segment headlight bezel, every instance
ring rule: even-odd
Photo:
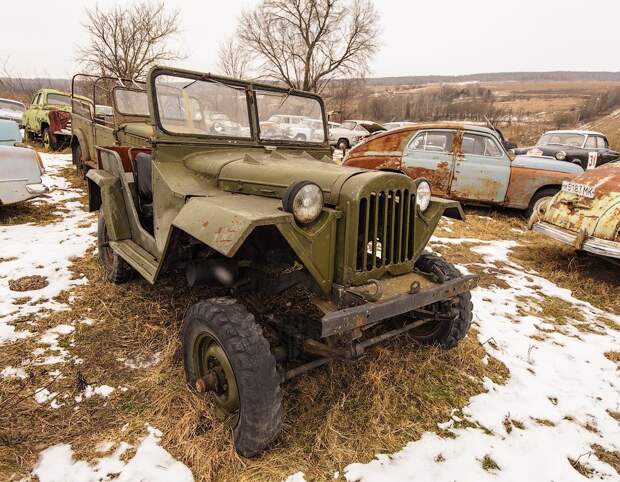
[[[567,156],[565,151],[558,151],[555,155],[555,159],[561,161],[567,160],[566,159]]]
[[[316,221],[320,216],[323,211],[325,201],[323,192],[319,185],[311,181],[297,181],[290,185],[285,192],[282,198],[282,204],[284,211],[291,213],[297,222],[302,225],[308,225]],[[318,199],[313,206],[300,205],[298,196],[306,196],[311,195],[317,197]],[[310,215],[301,213],[299,209],[310,209]]]
[[[427,210],[430,205],[432,194],[432,188],[431,184],[428,180],[424,179],[420,179],[416,185],[416,205],[419,212],[423,213]]]

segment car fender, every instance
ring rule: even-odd
[[[76,138],[80,146],[84,162],[90,160],[90,147],[88,143],[87,137],[84,132],[82,128],[77,128],[72,130],[73,135],[75,139]]]
[[[86,176],[88,180],[89,207],[89,211],[94,211],[98,209],[103,209],[103,213],[109,238],[112,242],[131,238],[131,230],[121,184],[120,178],[104,170],[96,169],[90,169]]]
[[[571,179],[584,172],[580,165],[545,157],[523,156],[519,155],[511,164],[511,171],[508,188],[504,205],[521,209],[526,209],[535,193],[543,188],[560,188],[563,181]]]
[[[620,195],[616,194],[607,210],[602,213],[598,220],[594,229],[593,236],[603,239],[620,242]]]
[[[281,210],[281,200],[272,198],[229,194],[215,197],[193,197],[188,200],[173,220],[172,225],[197,239],[228,258],[234,256],[243,243],[254,229],[259,226],[274,225],[291,222],[292,215]]]

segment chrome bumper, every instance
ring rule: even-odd
[[[580,249],[598,255],[616,258],[620,258],[620,242],[616,242],[592,237],[587,237]],[[552,225],[541,221],[533,224],[533,230],[563,243],[576,247],[576,243],[578,234]]]

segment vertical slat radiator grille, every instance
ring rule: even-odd
[[[357,272],[371,271],[375,269],[412,261],[414,253],[413,237],[414,233],[415,195],[408,189],[390,190],[373,192],[360,199],[358,216],[357,247],[355,260]]]

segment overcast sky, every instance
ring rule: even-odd
[[[381,49],[372,63],[372,76],[389,76],[519,71],[580,70],[620,71],[618,20],[620,16],[620,0],[590,0],[586,2],[574,0],[375,0],[382,27]],[[75,48],[86,40],[82,25],[84,8],[98,2],[86,0],[13,0],[2,2],[2,12],[0,16],[0,64],[6,63],[15,77],[70,77],[78,68],[75,61]],[[167,8],[180,8],[181,32],[176,42],[187,57],[181,66],[204,71],[216,70],[217,48],[220,40],[234,32],[240,11],[257,3],[253,0],[166,0]],[[116,4],[118,0],[99,0],[102,7]]]

